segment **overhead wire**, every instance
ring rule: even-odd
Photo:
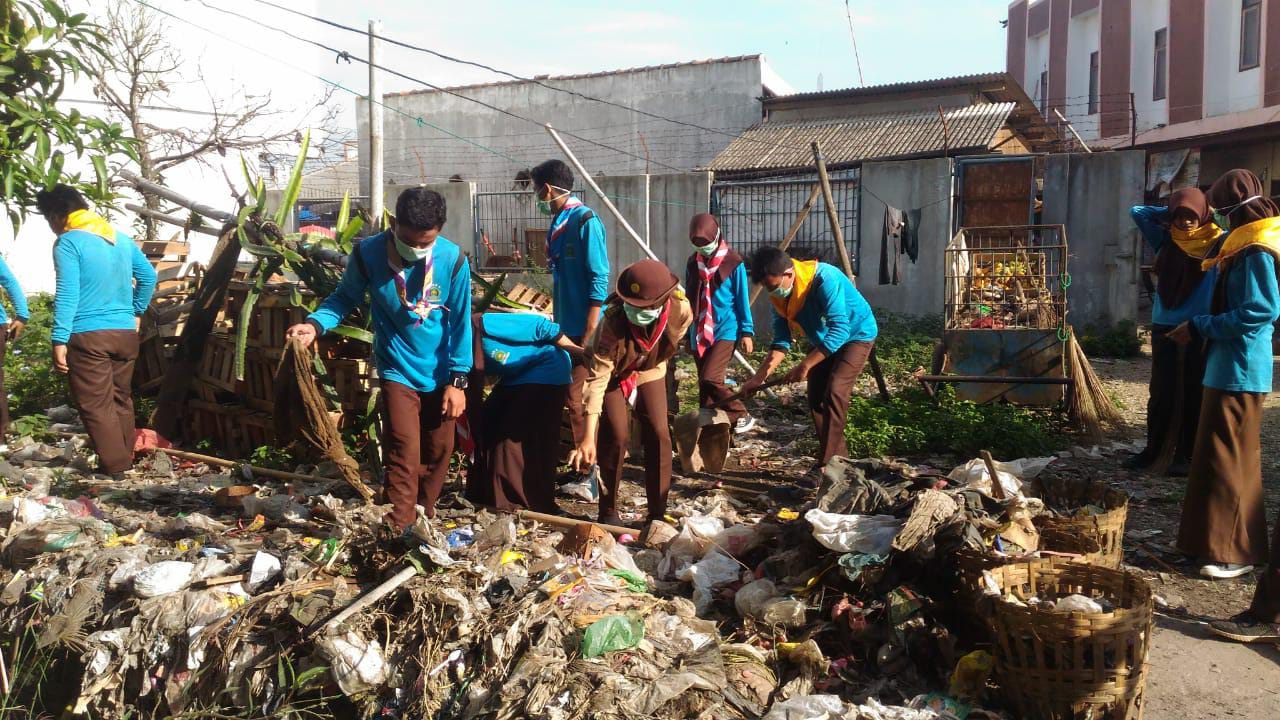
[[[302,37],[282,28],[272,26],[237,12],[212,5],[204,0],[196,0],[203,6],[212,10],[237,17],[266,29],[331,52],[340,60],[353,61],[364,64],[376,69],[435,90],[484,107],[507,116],[542,127],[543,123],[515,112],[402,72],[373,62],[344,50],[339,49],[309,38]],[[612,150],[618,153],[661,166],[677,172],[684,172],[684,169],[609,145],[566,131],[559,132],[583,142]]]

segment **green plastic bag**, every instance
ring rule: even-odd
[[[581,652],[584,658],[598,657],[608,652],[636,647],[644,639],[644,624],[642,618],[634,612],[630,612],[625,615],[613,615],[602,618],[586,628],[581,645]]]
[[[629,571],[617,569],[612,569],[605,572],[609,575],[621,579],[627,584],[627,589],[633,592],[648,592],[648,587],[647,582],[644,578]]]

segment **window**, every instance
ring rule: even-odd
[[[1167,97],[1167,73],[1168,39],[1167,28],[1162,28],[1155,31],[1154,47],[1153,100],[1161,100]]]
[[[1088,115],[1097,114],[1099,110],[1100,57],[1100,51],[1093,51],[1089,57],[1088,94]]]
[[[1261,0],[1242,0],[1239,70],[1243,71],[1259,67],[1260,62],[1260,37],[1262,4]]]
[[[1039,82],[1039,104],[1040,114],[1047,117],[1048,109],[1047,101],[1048,81],[1048,71],[1041,71]]]

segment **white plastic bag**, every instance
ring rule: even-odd
[[[1057,458],[1051,457],[1038,457],[1034,458],[1023,458],[1007,462],[995,461],[993,463],[1006,496],[1011,497],[1019,495],[1024,480],[1036,477]],[[948,479],[960,485],[966,486],[988,495],[992,492],[992,482],[984,460],[974,459],[953,469],[948,475]]]
[[[344,694],[348,696],[354,696],[376,688],[386,682],[387,666],[382,654],[379,643],[375,640],[365,641],[352,630],[340,636],[322,636],[316,643],[322,654],[331,664],[331,673]]]
[[[805,695],[790,698],[773,705],[769,712],[764,716],[763,720],[839,720],[847,716],[850,708],[836,695]]]
[[[247,584],[249,592],[257,592],[262,588],[281,571],[281,562],[276,556],[259,551],[255,554],[250,569]]]
[[[814,507],[803,516],[813,528],[814,538],[826,548],[837,551],[881,555],[887,555],[902,523],[891,515],[844,515],[825,512]]]
[[[756,618],[762,617],[765,607],[771,602],[779,598],[780,594],[773,582],[767,579],[759,579],[745,585],[736,592],[735,599],[735,607],[741,615]]]
[[[712,591],[716,588],[737,581],[741,571],[741,565],[731,557],[718,550],[712,550],[696,563],[687,567],[678,575],[679,579],[692,583],[694,588],[693,599],[696,610],[700,615],[709,607],[712,597]]]
[[[138,596],[144,598],[155,597],[179,591],[186,588],[192,581],[194,573],[194,563],[182,561],[160,561],[138,571],[134,577],[134,590]]]

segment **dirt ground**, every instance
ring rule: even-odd
[[[1118,466],[1126,454],[1120,452],[1100,460],[1071,460],[1060,463],[1056,471],[1082,473],[1110,481],[1132,497],[1126,531],[1126,562],[1144,571],[1168,607],[1158,612],[1149,663],[1146,718],[1280,718],[1280,648],[1268,645],[1248,646],[1217,640],[1206,631],[1205,620],[1228,617],[1248,607],[1255,581],[1253,574],[1231,581],[1209,581],[1198,578],[1195,565],[1184,563],[1174,549],[1186,479],[1161,477],[1123,470]],[[1094,368],[1120,402],[1132,426],[1128,439],[1136,439],[1144,433],[1150,360],[1146,355],[1135,360],[1095,361]],[[1280,396],[1273,394],[1267,399],[1262,433],[1263,477],[1269,520],[1273,522],[1280,507]]]

